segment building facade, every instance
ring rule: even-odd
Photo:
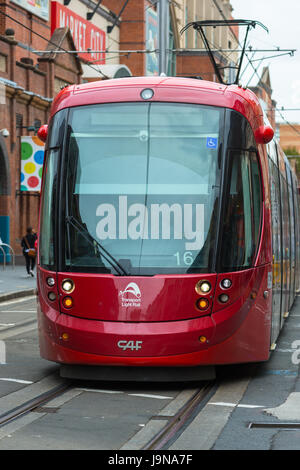
[[[272,91],[271,82],[269,69],[268,67],[264,67],[260,78],[256,86],[250,88],[258,97],[260,101],[262,107],[271,125],[275,132],[276,128],[275,112],[276,110],[276,101],[273,100],[272,95],[273,89]]]
[[[104,76],[98,69],[99,64],[106,65],[105,49],[110,48],[118,49],[119,41],[119,24],[108,34],[107,30],[115,21],[116,17],[105,5],[94,9],[97,4],[86,0],[72,0],[71,6],[69,0],[54,2],[46,0],[33,2],[28,0],[4,0],[0,6],[0,239],[11,246],[16,254],[16,262],[23,262],[20,243],[29,225],[38,230],[39,194],[43,150],[43,146],[36,136],[36,132],[40,125],[47,122],[53,97],[67,84],[81,83],[84,79],[83,65],[94,70],[99,78]],[[111,58],[110,63],[118,62]],[[88,14],[92,15],[91,19],[87,19]],[[86,50],[93,51],[85,55]]]
[[[180,36],[180,46],[181,50],[177,52],[177,76],[199,76],[205,80],[218,81],[215,72],[206,50],[205,45],[198,32],[191,27]],[[233,19],[232,15],[233,9],[229,0],[204,0],[200,1],[194,0],[183,0],[181,10],[180,23],[182,27],[187,24],[193,21],[216,20],[228,20]],[[239,29],[235,26],[219,26],[215,28],[210,26],[204,26],[205,35],[209,44],[212,49],[218,64],[222,66],[228,65],[236,61],[238,55],[235,51],[238,47]]]
[[[278,127],[279,131],[279,137],[281,146],[287,154],[296,155],[300,155],[300,125],[296,123],[289,124],[285,123],[280,123]]]
[[[40,178],[42,163],[42,143],[37,141],[36,132],[40,124],[47,123],[52,100],[64,85],[134,75],[158,75],[159,71],[159,2],[151,0],[4,0],[0,6],[0,239],[12,246],[19,259],[23,263],[20,242],[28,226],[37,229],[38,219]],[[229,0],[176,0],[169,3],[169,13],[165,24],[168,32],[167,56],[168,60],[167,71],[168,75],[189,76],[200,76],[205,79],[217,80],[200,38],[193,30],[180,34],[181,29],[191,20],[231,18],[232,10]],[[220,53],[220,60],[227,61],[222,49],[235,50],[239,31],[224,27],[222,30],[207,32],[209,40]]]

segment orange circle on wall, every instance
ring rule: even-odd
[[[36,136],[32,136],[32,139],[35,144],[40,146],[44,146],[45,145],[44,142],[43,142]]]

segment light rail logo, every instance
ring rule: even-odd
[[[133,282],[130,282],[125,288],[124,290],[119,292],[119,297],[121,297],[121,301],[122,307],[140,307],[141,305],[141,292],[137,284]]]

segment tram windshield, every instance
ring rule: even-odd
[[[65,269],[74,271],[111,272],[115,274],[123,274],[116,266],[121,266],[127,275],[151,275],[161,273],[175,273],[209,271],[215,247],[217,206],[219,199],[220,162],[218,156],[222,109],[189,104],[150,103],[146,102],[91,105],[70,109],[68,125],[68,158],[66,174],[66,207]]]

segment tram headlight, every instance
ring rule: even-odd
[[[221,303],[225,303],[228,302],[229,298],[230,297],[226,294],[222,294],[219,296],[219,300]]]
[[[62,282],[62,288],[65,292],[70,293],[75,289],[75,285],[73,281],[70,279],[64,279]]]
[[[220,286],[224,289],[227,289],[231,287],[232,286],[232,282],[231,280],[226,278],[227,279],[223,279],[220,284],[222,285]]]
[[[49,287],[53,287],[55,284],[55,279],[52,277],[48,277],[46,280],[46,282]]]
[[[200,295],[202,294],[206,294],[210,292],[211,288],[211,284],[207,281],[198,281],[195,287],[195,291]]]
[[[48,294],[48,297],[50,301],[55,301],[56,299],[56,294],[52,291],[51,290]]]

